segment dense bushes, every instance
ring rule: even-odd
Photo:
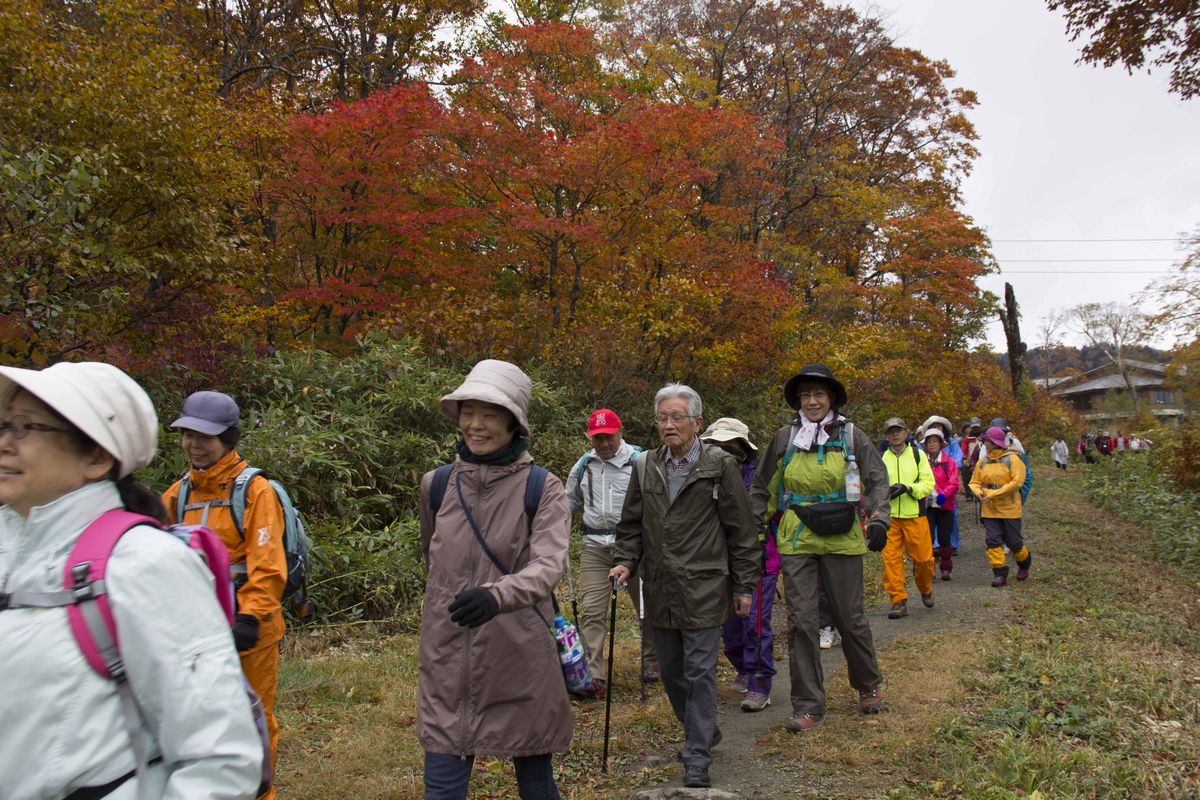
[[[367,340],[352,355],[336,356],[320,351],[281,354],[256,362],[234,386],[220,387],[241,403],[244,437],[238,449],[250,462],[267,470],[286,486],[306,518],[318,571],[314,579],[314,593],[323,616],[336,619],[401,616],[415,608],[424,588],[416,512],[418,483],[423,473],[452,459],[457,429],[438,409],[438,398],[456,387],[470,367],[427,358],[411,341]],[[586,413],[573,409],[565,392],[536,379],[531,414],[531,449],[537,461],[563,476],[584,443],[580,434]],[[162,491],[186,469],[175,432],[163,431],[163,453],[143,478]],[[163,398],[158,405],[165,423],[174,418],[182,398]]]
[[[1200,494],[1180,487],[1165,468],[1165,461],[1157,450],[1150,454],[1125,452],[1114,458],[1102,458],[1098,464],[1087,467],[1085,482],[1086,490],[1091,498],[1119,516],[1142,525],[1148,536],[1145,545],[1160,559],[1200,571]]]

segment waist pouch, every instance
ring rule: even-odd
[[[808,529],[821,536],[841,535],[850,531],[854,525],[856,505],[848,502],[835,501],[818,503],[803,506],[793,505],[791,509]]]

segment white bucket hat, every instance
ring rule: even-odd
[[[745,447],[749,456],[757,455],[758,449],[750,440],[750,432],[748,426],[736,418],[719,418],[710,425],[700,437],[703,441],[716,442],[725,442],[739,440]]]
[[[528,376],[516,365],[501,360],[487,359],[477,363],[460,386],[451,393],[441,398],[440,407],[445,415],[456,422],[458,421],[460,403],[465,400],[476,400],[494,404],[505,408],[514,415],[521,433],[528,436],[527,413],[533,387]]]
[[[118,464],[118,477],[123,478],[150,463],[157,450],[158,419],[150,398],[138,383],[117,367],[100,362],[63,362],[41,370],[0,367],[0,407],[6,412],[17,389],[23,389],[51,408],[115,458]]]

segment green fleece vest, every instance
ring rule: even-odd
[[[825,444],[823,453],[795,451],[784,470],[777,469],[772,479],[768,515],[772,517],[778,507],[780,488],[778,481],[782,478],[784,492],[793,496],[790,503],[785,496],[785,503],[803,506],[844,497],[846,459],[842,448],[844,444],[840,441]],[[852,527],[847,533],[831,536],[819,536],[805,526],[789,508],[781,518],[776,535],[778,549],[782,555],[863,555],[867,551],[857,513]]]

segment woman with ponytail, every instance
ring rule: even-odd
[[[122,668],[114,679],[100,675],[90,664],[69,612],[105,614],[100,601],[84,603],[64,588],[67,561],[80,538],[103,514],[123,509],[164,521],[167,515],[157,496],[136,482],[131,473],[149,464],[157,448],[158,419],[146,393],[120,369],[103,363],[61,363],[40,371],[0,366],[0,625],[0,673],[6,677],[0,701],[0,786],[5,797],[121,800],[196,797],[249,800],[260,782],[262,751],[227,623],[214,592],[211,573],[193,551],[154,525],[138,523],[118,538],[93,589],[105,598],[117,632],[116,651]]]

